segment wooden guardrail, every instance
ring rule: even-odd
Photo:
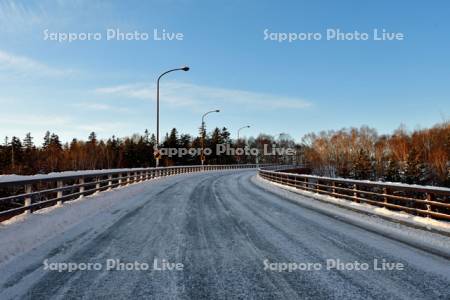
[[[441,219],[450,220],[450,189],[441,187],[424,186],[356,180],[337,178],[333,178],[310,175],[296,174],[284,172],[280,170],[268,170],[261,167],[258,171],[259,176],[267,180],[299,189],[349,200],[357,202],[361,202],[397,211],[404,211],[411,214]]]
[[[156,178],[179,174],[197,172],[217,170],[225,170],[249,168],[255,168],[259,166],[255,164],[241,164],[239,165],[225,165],[185,166],[131,169],[84,171],[54,174],[27,176],[7,176],[0,180],[0,221],[4,220],[21,213],[30,213],[36,210],[56,204],[61,204],[66,201],[71,200],[98,192],[115,188]]]

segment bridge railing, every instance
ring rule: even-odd
[[[365,203],[397,211],[404,211],[411,214],[439,219],[443,219],[450,220],[450,188],[413,185],[395,183],[390,183],[325,177],[309,175],[289,173],[278,170],[269,170],[265,168],[259,168],[258,171],[259,176],[267,180],[284,185],[311,192],[349,200],[360,203]]]
[[[240,164],[238,165],[228,165],[182,166],[151,168],[144,168],[88,171],[66,172],[42,175],[26,176],[6,176],[0,179],[0,221],[22,213],[30,213],[39,209],[57,204],[59,205],[66,201],[103,191],[162,177],[186,173],[220,170],[227,170],[249,168],[256,168],[264,165],[248,164]]]

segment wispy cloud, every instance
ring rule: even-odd
[[[126,85],[119,85],[107,87],[99,88],[95,89],[95,93],[99,94],[110,95],[120,97],[130,98],[143,99],[149,99],[153,97],[154,89],[148,88],[143,84],[130,84]]]
[[[69,124],[71,120],[69,117],[61,116],[38,115],[24,114],[18,115],[2,114],[0,117],[0,124],[4,125],[13,126],[19,126],[32,128],[33,127],[51,126],[52,127]]]
[[[0,2],[0,23],[2,30],[10,31],[14,31],[32,28],[32,27],[42,23],[47,17],[44,11],[41,6],[37,5],[31,5],[31,3],[25,2],[25,4],[21,1],[8,0],[4,0]]]
[[[90,132],[94,130],[96,133],[106,133],[117,132],[121,130],[130,128],[130,124],[123,122],[98,122],[94,123],[88,123],[75,126],[76,129],[88,132]]]
[[[87,110],[100,111],[104,111],[123,112],[127,112],[130,110],[127,108],[114,106],[107,104],[95,102],[79,102],[81,103],[76,103],[71,106]]]
[[[65,28],[72,26],[94,25],[98,23],[100,19],[106,18],[110,9],[114,4],[107,1],[71,0],[43,0],[35,1],[13,0],[0,0],[0,27],[3,32],[8,32],[14,34],[24,34],[45,28]],[[83,23],[78,22],[83,17]]]
[[[23,76],[63,76],[68,75],[73,73],[73,71],[69,70],[55,68],[48,66],[48,65],[28,57],[18,55],[10,53],[0,50],[0,71],[7,72],[10,74],[13,74]]]
[[[165,86],[161,90],[161,97],[164,97],[164,101],[170,105],[184,107],[191,107],[195,110],[195,106],[201,106],[207,104],[229,103],[243,105],[251,106],[256,109],[304,109],[311,106],[312,103],[300,98],[275,95],[242,90],[211,87],[199,85],[170,81],[163,84]],[[155,100],[156,89],[155,86],[150,86],[140,83],[138,84],[120,85],[100,88],[96,89],[95,93],[112,97],[123,98],[129,98],[149,100]]]

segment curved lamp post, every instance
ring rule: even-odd
[[[203,114],[202,117],[201,135],[201,164],[203,167],[205,159],[204,152],[204,148],[205,130],[205,124],[204,120],[205,116],[211,113],[217,113],[221,111],[218,109],[216,110],[209,111]]]
[[[240,138],[240,132],[241,130],[246,128],[250,128],[250,126],[248,125],[246,126],[244,126],[238,129],[237,136],[238,142]]]
[[[240,132],[241,130],[246,128],[250,128],[250,125],[246,125],[248,126],[244,126],[238,129],[237,134],[237,141],[239,144],[240,136]],[[238,161],[238,165],[240,162],[240,156],[237,157]]]
[[[165,72],[160,75],[157,80],[157,107],[156,134],[156,149],[155,153],[156,163],[156,167],[160,166],[159,165],[159,162],[160,156],[158,148],[159,146],[159,87],[160,79],[165,75],[171,72],[176,71],[188,71],[191,69],[187,66],[183,66],[185,67],[172,69]]]

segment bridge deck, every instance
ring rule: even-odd
[[[0,243],[0,299],[19,297],[27,299],[54,298],[132,298],[139,297],[162,299],[185,298],[197,299],[264,298],[289,299],[315,297],[324,299],[341,298],[363,299],[378,298],[413,299],[433,299],[449,297],[450,270],[448,261],[336,219],[311,211],[263,190],[252,182],[253,171],[187,174],[160,179],[101,194],[68,204],[42,215],[37,214],[0,228],[0,241],[7,241],[14,233],[17,240],[24,239],[24,244],[13,254],[15,245]],[[50,262],[101,263],[101,270],[62,272],[44,270],[44,259]],[[313,263],[321,265],[321,270],[283,272],[265,270],[265,261],[273,263]],[[141,268],[150,265],[150,270],[118,271],[107,270],[107,259],[139,263]],[[366,263],[371,267],[366,271],[327,269],[326,259],[334,261]],[[378,259],[378,267],[384,262],[404,264],[404,270],[373,270],[374,259]],[[183,270],[153,270],[155,259],[158,267],[162,267],[163,260],[173,263],[181,263]],[[45,231],[49,232],[41,244],[34,249],[25,242]],[[48,227],[50,221],[57,222],[52,232]],[[27,226],[31,229],[27,234],[22,231]],[[283,266],[272,264],[271,268]],[[60,221],[66,217],[66,223]]]

